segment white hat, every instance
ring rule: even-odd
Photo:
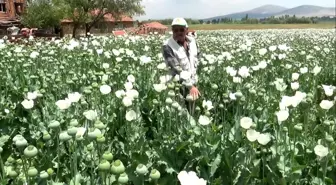
[[[172,23],[171,25],[174,26],[175,25],[184,26],[188,28],[188,25],[185,19],[183,18],[175,18]]]

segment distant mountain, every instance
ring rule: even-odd
[[[330,7],[324,7],[308,5],[304,5],[288,9],[288,8],[283,7],[275,5],[266,5],[250,10],[241,12],[219,16],[203,19],[205,21],[224,18],[240,19],[244,18],[247,13],[249,18],[255,18],[259,19],[268,17],[273,16],[291,15],[295,15],[299,17],[303,16],[307,17],[314,16],[320,17],[325,16],[335,16],[335,8]]]
[[[308,5],[303,5],[294,8],[288,9],[279,13],[276,13],[275,16],[290,15],[295,15],[298,17],[303,17],[301,16],[309,17],[318,16],[316,17],[329,16],[335,16],[335,8],[330,7],[324,7]]]

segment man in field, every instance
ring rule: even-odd
[[[173,36],[167,40],[165,42],[162,49],[163,51],[163,56],[167,65],[169,68],[172,76],[179,75],[183,86],[181,92],[185,99],[189,93],[194,101],[201,95],[196,85],[197,83],[197,73],[198,59],[200,55],[195,39],[191,36],[187,36],[188,30],[188,25],[184,18],[175,18],[172,23],[172,28]],[[186,102],[189,112],[190,106],[188,102]]]

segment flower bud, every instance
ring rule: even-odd
[[[145,165],[141,164],[139,164],[136,169],[136,172],[141,175],[145,175],[148,171],[148,169]]]
[[[10,170],[8,173],[9,177],[14,178],[18,176],[18,173],[14,170]]]
[[[104,159],[108,161],[112,161],[113,157],[113,154],[110,152],[106,151],[103,155],[103,159]]]
[[[111,166],[110,164],[111,163],[106,160],[102,160],[99,165],[99,167],[98,165],[99,170],[105,171],[109,170]]]
[[[33,177],[37,176],[38,172],[36,168],[34,167],[30,167],[28,170],[28,175],[29,177]]]
[[[112,165],[111,170],[112,173],[117,175],[120,174],[124,173],[125,172],[125,168],[123,164],[120,160],[115,160],[117,161],[114,161]]]
[[[50,122],[48,126],[48,128],[53,128],[51,129],[58,128],[60,126],[60,122],[59,122],[55,120],[54,120]]]
[[[49,175],[46,171],[41,171],[40,174],[40,178],[42,179],[46,179],[50,176]]]
[[[27,147],[24,151],[24,155],[29,158],[35,157],[37,155],[38,151],[36,147],[31,145]]]
[[[298,124],[294,126],[294,129],[298,131],[302,131],[303,129],[301,124]]]
[[[158,180],[160,177],[160,172],[158,170],[154,169],[153,169],[150,174],[150,178],[154,180]]]
[[[212,84],[211,87],[212,89],[217,90],[218,89],[218,85],[216,84]]]
[[[118,181],[119,183],[123,184],[127,184],[129,180],[128,175],[125,173],[123,173],[119,176]]]
[[[153,99],[153,103],[154,105],[158,105],[159,103],[157,99]]]
[[[54,170],[50,168],[48,168],[47,171],[48,174],[51,175],[54,173]]]

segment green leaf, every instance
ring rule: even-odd
[[[217,157],[212,161],[210,165],[211,167],[210,173],[210,177],[214,177],[213,176],[217,170],[219,165],[220,165],[221,161],[221,156],[218,154],[217,153]]]

